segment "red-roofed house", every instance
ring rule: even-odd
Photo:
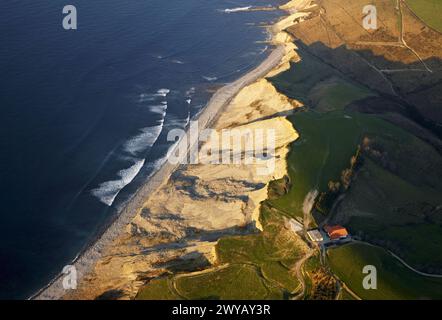
[[[339,225],[332,226],[328,225],[327,224],[324,228],[328,235],[331,240],[338,240],[347,238],[349,234],[347,230],[343,227]]]

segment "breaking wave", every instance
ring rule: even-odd
[[[143,128],[140,131],[140,133],[133,137],[124,144],[123,150],[131,154],[131,155],[135,155],[139,152],[144,151],[153,146],[154,143],[156,142],[162,131],[167,110],[167,101],[165,104],[149,106],[150,112],[161,115],[161,119],[157,120],[157,125],[152,126]]]
[[[195,87],[191,87],[190,89],[186,91],[185,95],[188,97],[192,97],[193,93],[194,95],[196,91],[196,88]]]
[[[268,50],[268,46],[266,46],[258,52],[260,53],[258,54],[263,54],[264,53]]]
[[[119,192],[134,179],[144,165],[146,159],[132,158],[137,156],[138,153],[146,151],[153,146],[158,139],[163,129],[168,106],[166,101],[161,101],[159,105],[153,105],[149,106],[149,110],[153,113],[161,116],[156,125],[147,127],[140,129],[138,134],[128,140],[122,147],[123,151],[131,155],[125,159],[130,159],[135,162],[131,167],[121,170],[117,173],[119,179],[101,183],[97,188],[90,191],[96,197],[103,203],[109,206],[111,206]],[[168,89],[160,89],[153,96],[159,97],[157,96],[165,97],[171,91]],[[147,98],[146,94],[142,97]]]
[[[156,94],[156,96],[161,96],[166,97],[170,91],[171,90],[166,88],[164,89],[159,89]]]
[[[168,107],[167,102],[161,102],[161,105],[153,105],[149,106],[149,109],[152,113],[159,114],[164,118],[166,114],[167,108]]]
[[[249,11],[252,7],[253,6],[248,6],[246,7],[240,7],[228,9],[224,9],[223,12],[228,13],[233,13],[238,12]]]
[[[141,169],[145,163],[145,159],[136,159],[134,164],[130,167],[126,169],[120,170],[117,175],[121,178],[118,179],[101,183],[98,188],[91,190],[92,195],[98,198],[100,201],[108,206],[111,206],[119,192],[134,179]]]
[[[162,130],[163,124],[163,120],[162,123],[156,126],[148,127],[141,129],[139,134],[127,141],[124,146],[124,151],[125,151],[133,155],[135,155],[139,152],[143,151],[153,146],[153,145],[157,140]]]
[[[219,78],[215,77],[202,76],[204,79],[210,82],[215,81]]]
[[[150,101],[154,101],[158,99],[158,97],[165,97],[170,93],[170,89],[164,88],[157,90],[157,92],[155,93],[142,93],[139,95],[138,102],[140,103]]]

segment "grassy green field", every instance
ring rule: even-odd
[[[216,247],[219,265],[228,267],[215,268],[211,271],[199,273],[195,275],[184,273],[150,281],[139,292],[137,299],[167,299],[171,297],[180,297],[186,299],[285,299],[296,292],[299,287],[299,282],[291,269],[303,253],[303,242],[289,230],[284,227],[284,218],[279,212],[263,204],[261,212],[261,220],[264,230],[260,233],[243,236],[231,236],[220,239]]]
[[[299,112],[290,118],[297,130],[301,132],[301,136],[296,142],[292,144],[288,159],[288,171],[293,185],[286,195],[270,201],[273,206],[294,216],[302,217],[304,200],[310,191],[315,190],[322,192],[327,191],[329,181],[339,181],[343,170],[349,167],[351,158],[355,154],[364,135],[373,132],[392,129],[388,123],[373,116],[357,114],[348,114],[338,111],[324,114],[313,112]]]
[[[266,299],[270,293],[259,274],[259,270],[252,265],[236,264],[215,272],[206,273],[199,275],[182,277],[176,280],[176,288],[182,295],[188,299],[210,299],[214,300],[251,299]]]
[[[261,208],[261,222],[263,226],[263,232],[256,234],[246,236],[228,237],[220,239],[216,247],[217,256],[220,263],[244,263],[251,264],[259,268],[262,278],[271,286],[276,287],[276,291],[280,292],[279,296],[283,297],[295,292],[300,283],[291,270],[296,262],[303,255],[303,243],[292,232],[284,227],[283,214],[265,204]]]
[[[426,23],[431,27],[437,31],[442,32],[442,1],[438,0],[406,0],[406,2],[413,12]]]
[[[424,214],[426,207],[436,207],[440,201],[440,193],[427,187],[417,186],[376,165],[371,161],[366,161],[359,174],[358,179],[352,186],[340,208],[339,212],[348,218],[347,225],[353,233],[359,234],[369,241],[383,245],[402,257],[408,263],[422,270],[433,268],[439,269],[442,264],[442,258],[440,254],[442,247],[442,228],[440,222],[431,221],[432,217]],[[440,219],[436,215],[433,219]]]
[[[305,50],[300,49],[299,51],[302,58],[301,62],[292,63],[290,69],[283,73],[269,79],[278,91],[290,98],[300,101],[309,107],[319,112],[325,112],[342,110],[350,103],[376,94],[364,87],[348,79],[344,79],[336,70],[320,61]]]
[[[352,296],[349,292],[344,289],[343,289],[340,294],[339,299],[339,300],[343,300],[348,301],[356,300],[355,297]]]
[[[310,98],[317,112],[329,112],[339,110],[343,110],[349,103],[374,95],[369,90],[351,83],[337,79],[331,79],[330,81],[316,85],[310,92]]]
[[[264,278],[272,281],[279,286],[287,289],[287,292],[296,292],[299,286],[299,282],[294,273],[281,262],[267,262],[261,265],[261,271]]]
[[[351,244],[328,250],[328,261],[334,273],[353,291],[360,297],[364,299],[442,299],[442,279],[426,277],[417,274],[405,267],[387,252],[381,248],[362,244]],[[362,285],[363,279],[366,275],[362,273],[362,268],[367,265],[372,265],[376,267],[377,271],[377,290],[365,290]]]
[[[345,224],[353,234],[360,234],[370,241],[385,246],[403,258],[409,263],[418,268],[440,272],[442,265],[442,256],[437,253],[442,251],[442,217],[438,208],[442,194],[442,157],[432,146],[376,115],[346,112],[344,106],[351,102],[372,95],[367,91],[346,80],[339,79],[332,69],[318,61],[305,52],[301,52],[303,59],[299,64],[294,64],[291,69],[271,80],[278,89],[290,97],[299,97],[311,108],[306,112],[299,112],[290,118],[301,137],[292,144],[288,159],[288,168],[292,186],[287,195],[269,201],[273,206],[293,216],[302,217],[304,199],[311,190],[328,191],[328,181],[339,181],[342,170],[349,167],[351,158],[364,137],[369,137],[376,152],[368,156],[364,154],[358,176],[347,193],[342,206],[338,208],[339,222]]]
[[[162,277],[164,278],[153,279],[146,287],[141,289],[138,293],[135,299],[140,300],[178,300],[182,298],[173,290],[171,281],[171,277]]]
[[[303,59],[298,63],[292,64],[291,69],[271,79],[272,84],[281,92],[291,98],[297,99],[310,108],[308,112],[299,112],[289,118],[298,132],[300,132],[300,138],[292,144],[288,159],[288,170],[293,185],[287,195],[278,198],[270,201],[271,205],[293,216],[302,217],[303,213],[302,208],[305,197],[311,191],[315,190],[322,192],[328,190],[328,181],[339,181],[342,171],[350,166],[350,159],[356,152],[365,130],[375,130],[387,124],[383,121],[371,116],[356,114],[348,114],[343,110],[349,103],[374,95],[370,91],[348,80],[342,79],[334,69],[318,60],[307,52],[301,51]]]
[[[366,153],[363,164],[359,171],[358,177],[353,183],[345,198],[339,207],[337,213],[354,234],[358,234],[370,242],[379,244],[391,250],[403,258],[408,263],[421,270],[440,273],[442,269],[442,256],[438,253],[442,251],[442,213],[439,207],[442,196],[442,158],[438,152],[425,142],[402,130],[381,131],[369,136],[372,141],[371,151]]]
[[[261,274],[261,269],[253,265],[245,264],[233,264],[224,268],[209,270],[196,274],[184,274],[176,276],[170,276],[152,280],[140,290],[136,297],[139,300],[175,300],[179,299],[200,300],[228,300],[233,299],[237,300],[258,299],[284,299],[283,293],[277,285],[268,281],[266,277]],[[262,269],[271,276],[279,278],[281,283],[292,281],[294,280],[288,277],[288,273],[275,266],[269,265]],[[243,290],[246,288],[250,288],[250,290]]]

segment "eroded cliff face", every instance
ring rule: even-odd
[[[282,178],[286,173],[285,157],[288,151],[287,146],[298,137],[290,122],[278,114],[293,110],[298,104],[277,93],[273,86],[267,80],[263,79],[245,88],[235,99],[226,112],[222,114],[216,126],[218,132],[225,128],[233,128],[241,130],[253,130],[263,128],[275,129],[276,147],[274,158],[274,169],[267,174],[257,174],[257,168],[267,165],[260,159],[252,159],[257,163],[252,165],[240,164],[209,164],[187,165],[179,169],[146,203],[127,228],[125,235],[116,240],[95,267],[94,273],[86,277],[75,296],[90,299],[112,290],[118,292],[116,298],[130,298],[134,296],[146,278],[157,276],[176,266],[187,264],[187,268],[196,269],[215,262],[214,249],[217,239],[223,235],[256,232],[260,227],[258,219],[260,202],[267,198],[267,185],[270,180]]]
[[[177,170],[170,178],[145,204],[127,228],[125,235],[116,240],[96,265],[93,273],[86,277],[73,297],[92,299],[107,292],[114,292],[116,298],[130,298],[134,296],[146,278],[158,276],[175,267],[186,265],[186,268],[195,269],[215,262],[214,249],[217,239],[224,235],[257,232],[260,227],[258,219],[260,202],[267,198],[267,185],[270,180],[282,178],[287,173],[285,160],[289,144],[299,137],[291,124],[283,115],[300,105],[278,93],[267,80],[263,79],[243,89],[220,117],[214,129],[221,134],[222,129],[228,128],[253,132],[257,129],[275,129],[275,155],[267,160],[253,158],[253,164],[208,164],[186,165]],[[267,167],[266,161],[274,161],[269,167],[275,169],[265,174],[256,174],[259,168]],[[212,143],[209,139],[206,144]]]
[[[267,187],[270,180],[282,178],[286,173],[286,158],[289,144],[298,138],[298,134],[285,116],[301,104],[278,93],[271,83],[264,78],[242,89],[219,117],[213,129],[221,136],[224,129],[253,133],[262,129],[271,129],[274,133],[274,154],[263,158],[265,142],[258,140],[267,138],[256,135],[253,150],[241,149],[239,157],[244,158],[244,152],[252,155],[250,164],[205,164],[204,158],[209,154],[200,154],[200,164],[181,166],[156,193],[149,198],[126,229],[125,234],[117,239],[107,248],[92,272],[84,277],[76,291],[64,297],[70,299],[94,299],[98,298],[115,299],[129,299],[134,297],[140,287],[149,279],[170,272],[181,270],[193,271],[216,263],[215,246],[220,237],[231,234],[240,234],[260,231],[259,214],[260,202],[267,198]],[[279,65],[267,75],[268,78],[290,68],[290,62],[299,60],[292,37],[283,30],[296,20],[290,19],[291,23],[286,22],[276,27],[273,39],[274,45],[284,45],[286,55]],[[304,1],[293,1],[283,9],[297,8]],[[201,151],[214,143],[211,138],[200,147]],[[238,150],[230,150],[233,156]],[[272,168],[263,172],[262,168]],[[308,15],[304,13],[296,17]]]

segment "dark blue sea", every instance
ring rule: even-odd
[[[165,137],[170,129],[186,126],[189,120],[204,107],[214,90],[246,73],[265,59],[271,49],[265,42],[268,36],[262,25],[278,19],[282,11],[245,11],[246,7],[282,4],[285,0],[125,0],[75,0],[71,1],[49,0],[10,0],[0,2],[0,299],[24,299],[45,285],[82,251],[117,213],[121,207],[161,162],[170,146]],[[62,9],[66,4],[77,7],[78,30],[64,30]]]

